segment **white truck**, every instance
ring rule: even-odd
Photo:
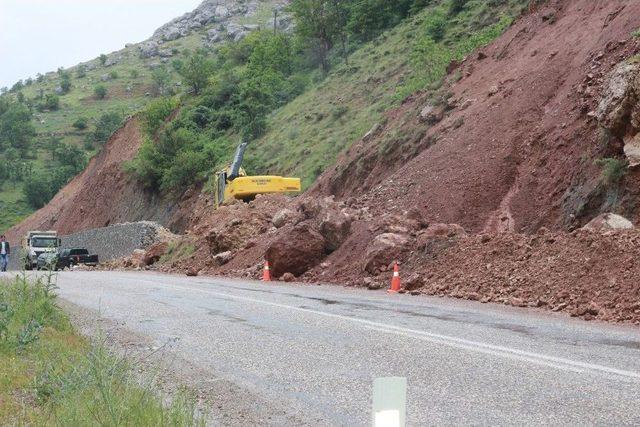
[[[24,252],[23,258],[25,270],[31,270],[37,268],[37,258],[43,253],[58,253],[61,242],[56,231],[29,231],[23,240],[22,244],[22,248]]]

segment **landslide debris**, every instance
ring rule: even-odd
[[[547,2],[515,23],[500,39],[455,66],[437,93],[426,91],[408,98],[339,159],[337,166],[326,171],[309,193],[293,200],[265,195],[246,205],[229,206],[216,212],[201,203],[188,238],[195,239],[197,248],[194,258],[158,268],[184,272],[198,267],[200,273],[259,278],[265,257],[271,261],[277,279],[316,282],[332,282],[375,289],[389,285],[393,261],[400,261],[406,291],[559,311],[587,319],[640,323],[640,263],[640,231],[630,227],[640,219],[637,201],[640,179],[632,170],[614,185],[603,180],[597,159],[631,156],[624,147],[636,134],[636,69],[632,58],[640,52],[640,42],[629,35],[640,26],[640,4],[614,1],[605,3],[577,0]],[[221,265],[212,260],[224,249],[229,260]],[[611,14],[623,6],[625,14]]]

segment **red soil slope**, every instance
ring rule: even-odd
[[[587,115],[597,106],[598,85],[614,65],[638,52],[640,42],[630,34],[640,26],[640,2],[574,0],[550,2],[542,9],[521,19],[494,43],[465,61],[455,72],[462,80],[450,85],[447,103],[450,110],[441,122],[432,127],[420,122],[418,115],[428,102],[426,94],[417,95],[389,114],[386,126],[377,136],[354,145],[335,168],[325,173],[315,191],[344,198],[353,196],[377,212],[397,212],[416,206],[431,221],[462,224],[469,231],[508,231],[531,232],[542,226],[563,230],[582,225],[601,210],[612,209],[596,188],[601,169],[593,164],[595,159],[620,154],[621,146],[602,144],[596,121]],[[640,212],[634,200],[619,207],[622,213],[637,223],[640,218]],[[622,193],[637,193],[639,173],[627,177],[628,187]],[[381,144],[390,148],[380,151]]]
[[[63,235],[79,231],[106,226],[110,224],[148,219],[162,222],[180,230],[181,221],[179,215],[174,215],[179,208],[168,201],[161,200],[146,191],[124,172],[122,167],[124,162],[133,158],[137,153],[142,141],[138,119],[134,118],[127,121],[125,125],[113,135],[100,153],[90,161],[86,169],[59,192],[50,203],[7,232],[7,237],[15,243],[29,230],[50,229],[56,230]]]

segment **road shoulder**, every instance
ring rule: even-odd
[[[256,393],[225,378],[214,372],[203,369],[180,356],[173,348],[173,342],[168,342],[160,347],[156,346],[151,338],[132,331],[116,321],[105,318],[98,312],[84,308],[60,298],[60,306],[68,313],[75,328],[83,335],[92,339],[103,340],[108,347],[118,354],[126,356],[136,368],[140,381],[151,381],[159,394],[165,396],[169,399],[182,389],[196,394],[198,410],[207,415],[207,424],[231,426],[262,425],[296,425],[300,426],[313,425],[327,425],[320,420],[311,420],[298,414],[291,414],[286,406],[280,402],[269,402]]]

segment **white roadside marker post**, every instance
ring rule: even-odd
[[[384,377],[374,379],[373,392],[373,406],[372,423],[373,427],[405,427],[406,407],[406,393],[407,381],[405,377]]]

